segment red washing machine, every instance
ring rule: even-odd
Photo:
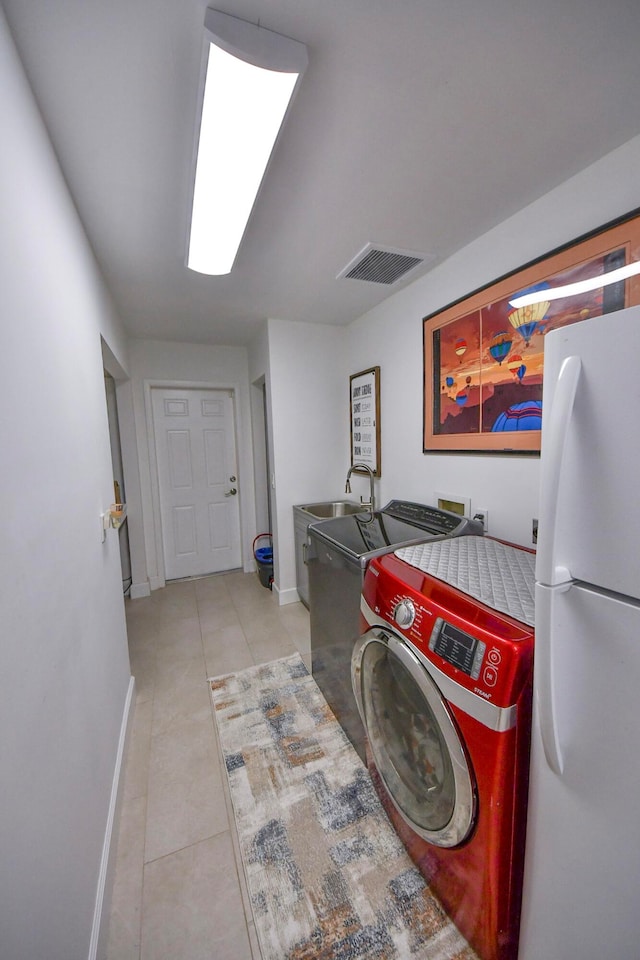
[[[356,643],[352,659],[353,687],[366,730],[368,768],[394,827],[445,909],[482,960],[515,960],[517,953],[525,838],[531,716],[534,630],[534,553],[485,537],[471,536],[413,546],[372,560],[364,580],[361,608],[363,634]]]

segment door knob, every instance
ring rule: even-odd
[[[225,497],[235,496],[237,494],[237,490],[236,488],[232,488],[229,492],[225,493]]]

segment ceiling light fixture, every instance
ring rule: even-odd
[[[205,46],[200,97],[201,114],[195,171],[187,268],[208,275],[222,275],[230,272],[288,107],[308,61],[307,46],[261,27],[208,8],[205,15]]]
[[[640,262],[636,261],[619,268],[598,276],[555,288],[546,288],[526,294],[509,301],[510,306],[516,309],[544,301],[550,301],[576,295],[621,281],[640,273]]]

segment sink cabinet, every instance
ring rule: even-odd
[[[331,519],[363,512],[366,508],[357,502],[345,500],[336,500],[297,505],[293,506],[296,578],[296,587],[301,601],[309,608],[309,579],[307,561],[311,542],[308,532],[309,525],[324,519]]]
[[[313,517],[299,507],[293,506],[294,520],[295,562],[297,592],[303,604],[309,609],[309,582],[307,564],[307,552],[309,544],[308,525],[314,521]]]

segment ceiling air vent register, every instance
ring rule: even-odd
[[[360,252],[338,275],[337,279],[354,279],[389,285],[393,284],[431,258],[419,253],[369,243]]]

